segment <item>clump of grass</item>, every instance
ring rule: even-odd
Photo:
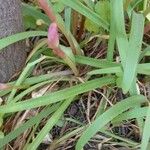
[[[144,29],[147,28],[149,10],[148,1],[135,0],[131,1],[127,0],[106,0],[100,1],[82,0],[78,1],[64,0],[55,1],[43,0],[39,0],[38,4],[34,2],[28,3],[23,3],[23,14],[25,22],[25,26],[28,31],[10,36],[0,40],[0,50],[5,47],[20,40],[35,37],[34,47],[28,57],[25,67],[16,81],[11,82],[4,84],[0,84],[0,95],[2,98],[2,103],[0,107],[0,123],[1,127],[0,138],[0,148],[7,149],[11,148],[16,149],[30,149],[34,150],[39,148],[43,145],[52,150],[69,148],[78,150],[85,149],[123,148],[130,149],[139,149],[144,150],[148,149],[150,136],[149,131],[150,116],[149,99],[150,91],[149,87],[150,83],[149,77],[150,73],[149,52],[149,44],[145,38],[148,31],[144,33]],[[96,31],[92,29],[96,26]]]

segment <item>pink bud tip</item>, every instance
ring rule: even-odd
[[[4,83],[0,83],[0,90],[6,90],[10,88],[10,86]]]
[[[51,21],[54,22],[56,19],[55,14],[54,14],[52,9],[51,6],[48,5],[47,0],[38,0],[39,5],[45,12]]]
[[[52,23],[49,28],[48,33],[48,44],[49,48],[55,49],[56,48],[59,46],[59,37],[58,28],[56,23]]]

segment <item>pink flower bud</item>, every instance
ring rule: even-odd
[[[53,12],[52,8],[48,5],[47,0],[38,0],[39,5],[45,12],[51,21],[54,22],[56,19],[55,14]]]
[[[10,88],[10,86],[4,83],[0,83],[0,90],[6,90]]]
[[[49,28],[48,33],[48,44],[49,48],[53,49],[58,48],[59,44],[59,35],[57,25],[56,23],[52,23]]]

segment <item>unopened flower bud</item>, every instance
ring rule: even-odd
[[[45,12],[51,21],[54,22],[56,19],[55,15],[51,7],[48,5],[47,0],[38,0],[39,5]]]
[[[6,90],[10,88],[10,86],[4,83],[0,83],[0,90]]]
[[[49,28],[48,33],[48,44],[49,48],[53,49],[58,48],[59,44],[59,37],[58,28],[56,23],[52,23]]]

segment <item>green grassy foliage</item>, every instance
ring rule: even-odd
[[[29,129],[34,128],[32,135],[30,135],[25,145],[24,149],[29,149],[36,150],[46,136],[60,120],[69,106],[75,101],[80,99],[82,95],[90,92],[94,92],[100,89],[106,89],[106,97],[104,94],[102,100],[98,99],[99,105],[96,112],[98,112],[95,118],[91,119],[89,123],[80,123],[78,120],[68,119],[80,125],[77,128],[54,140],[50,145],[60,144],[66,141],[73,136],[80,135],[76,142],[76,150],[82,150],[87,143],[90,142],[97,133],[101,133],[111,138],[111,144],[116,143],[120,146],[122,142],[126,148],[139,148],[142,150],[148,150],[150,134],[150,118],[149,97],[141,92],[139,82],[141,75],[144,79],[150,77],[150,64],[146,58],[150,56],[150,46],[143,41],[145,23],[149,22],[143,12],[148,8],[148,1],[124,0],[102,0],[93,2],[90,0],[52,0],[54,1],[44,0],[56,19],[55,21],[61,34],[60,39],[61,43],[60,48],[65,55],[65,58],[57,57],[57,54],[53,54],[52,49],[49,49],[47,43],[47,30],[52,21],[40,8],[40,6],[22,3],[23,7],[23,14],[26,28],[31,30],[0,39],[0,50],[15,42],[33,37],[41,37],[29,56],[25,67],[16,81],[6,83],[12,88],[0,91],[0,96],[6,98],[6,103],[0,106],[0,122],[1,126],[5,125],[5,120],[18,112],[40,108],[40,111],[35,115],[15,129],[6,134],[2,129],[0,140],[0,149],[5,146]],[[109,126],[118,126],[131,120],[137,121],[140,129],[141,141],[137,142],[133,140],[122,137],[111,132]],[[99,38],[96,37],[97,33],[102,36],[107,35],[109,39],[99,39],[107,45],[106,54],[104,57],[99,59],[90,57],[89,53],[83,41],[95,36],[97,42]],[[37,76],[32,75],[33,70],[40,64],[50,67],[54,65],[70,69],[63,71],[57,71]],[[31,98],[31,93],[38,89],[56,82],[61,82],[62,85],[55,92],[47,91],[47,93],[36,98]],[[122,94],[126,96],[120,102],[116,101],[111,101],[110,95],[113,94],[114,89],[120,89]],[[81,43],[76,39],[77,35],[72,34],[76,29],[83,32],[84,38],[80,39]],[[89,67],[84,76],[80,76],[81,67]],[[46,119],[40,131],[35,129],[40,126],[43,119]],[[75,11],[80,20],[75,20],[72,16]],[[77,22],[76,27],[80,24],[79,29],[73,27],[73,22]],[[119,57],[119,61],[115,60]],[[83,49],[80,48],[81,44]]]

